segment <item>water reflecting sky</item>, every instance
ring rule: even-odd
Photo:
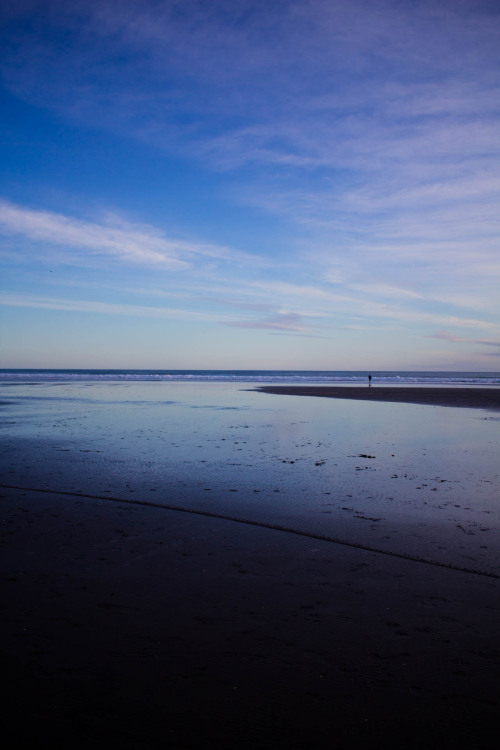
[[[500,572],[497,554],[500,538],[498,498],[499,476],[499,419],[491,412],[452,408],[272,395],[260,393],[241,383],[87,382],[67,383],[2,384],[0,390],[2,425],[2,474],[4,483],[26,486],[148,500],[280,524],[461,565]]]

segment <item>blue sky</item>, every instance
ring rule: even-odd
[[[1,133],[0,240],[1,267],[0,318],[2,367],[60,367],[500,370],[500,117],[500,7],[497,2],[376,0],[84,0],[17,0],[0,10]]]

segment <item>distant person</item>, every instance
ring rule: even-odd
[[[369,387],[371,387],[371,383],[372,377],[370,373],[368,376],[368,383]]]

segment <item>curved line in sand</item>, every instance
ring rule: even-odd
[[[375,553],[461,572],[493,578],[500,579],[500,574],[464,567],[398,552],[373,547],[359,543],[316,533],[284,526],[207,511],[187,508],[181,506],[167,505],[144,500],[134,500],[110,496],[94,495],[76,492],[18,486],[0,483],[0,487],[10,489],[50,494],[54,494],[134,505],[150,507],[166,510],[186,513],[270,529],[332,543]]]

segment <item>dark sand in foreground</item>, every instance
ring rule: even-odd
[[[497,740],[499,657],[498,580],[260,528],[166,510],[68,496],[1,488],[4,551],[2,579],[3,613],[1,622],[2,672],[5,690],[3,733],[13,728],[17,745],[62,747],[165,748],[441,748],[494,748]]]
[[[331,398],[389,402],[395,402],[416,404],[500,410],[500,388],[454,387],[398,387],[372,385],[371,387],[347,386],[273,386],[260,386],[256,390],[266,393],[274,394],[327,397]]]

